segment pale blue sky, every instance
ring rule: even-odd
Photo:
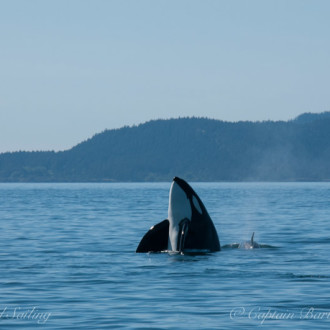
[[[69,148],[103,130],[141,123],[152,119],[185,116],[203,116],[230,121],[247,120],[288,120],[304,112],[320,112],[330,110],[330,0],[199,0],[116,0],[0,0],[0,152],[20,150],[61,150]]]

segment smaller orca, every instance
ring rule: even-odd
[[[220,251],[220,244],[217,232],[213,223],[204,205],[199,197],[186,181],[175,176],[170,189],[169,197],[168,218],[154,226],[145,234],[138,246],[136,252],[142,253],[149,252],[153,252],[170,251],[184,253],[200,253]]]
[[[223,245],[221,248],[224,249],[243,249],[247,250],[254,249],[260,249],[265,248],[276,249],[277,247],[271,245],[256,243],[258,242],[254,241],[254,233],[255,235],[254,231],[251,238],[249,241],[244,241],[240,243],[235,243]]]
[[[243,249],[250,249],[259,248],[261,247],[258,243],[254,241],[254,231],[253,233],[250,241],[246,241],[239,244],[238,248]]]

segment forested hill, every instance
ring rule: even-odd
[[[151,121],[137,126],[105,131],[67,151],[55,152],[20,152],[0,154],[0,182],[36,182],[137,181],[169,181],[175,176],[180,176],[190,181],[319,181],[330,180],[330,112],[319,114],[304,114],[289,122],[227,122],[202,118],[185,118]]]

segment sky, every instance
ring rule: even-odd
[[[321,112],[330,110],[330,0],[89,0],[0,0],[0,152],[24,150],[65,150],[103,130],[138,124],[151,120],[195,116],[231,121],[289,120],[305,112]]]

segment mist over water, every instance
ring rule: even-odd
[[[105,328],[141,329],[150,327],[157,329],[228,329],[261,327],[270,329],[275,327],[304,329],[317,328],[328,329],[330,324],[330,265],[329,261],[330,235],[330,183],[191,183],[204,203],[218,231],[221,246],[249,240],[255,231],[255,241],[271,247],[251,250],[237,249],[224,249],[220,252],[202,255],[136,254],[135,250],[141,238],[149,228],[167,217],[169,183],[104,184],[0,184],[0,287],[1,291],[0,312],[0,326],[4,328],[90,329]]]

